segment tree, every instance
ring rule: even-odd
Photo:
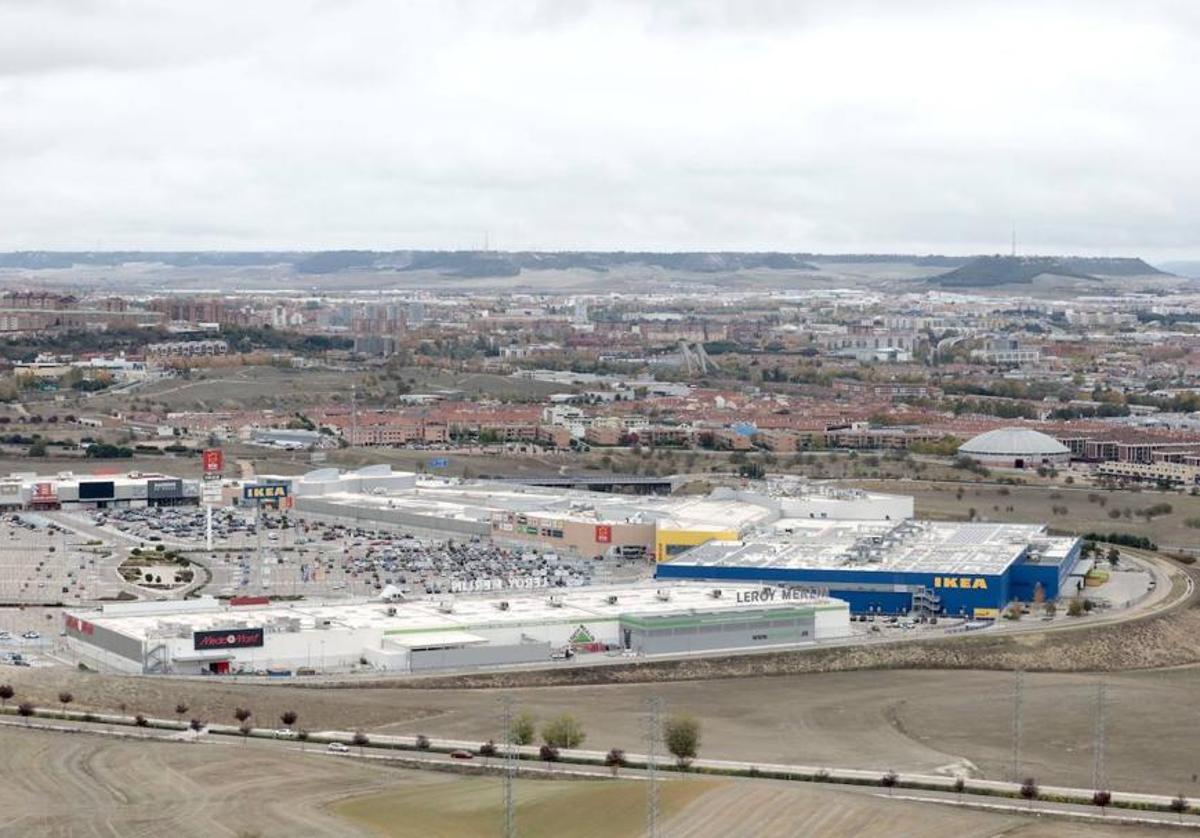
[[[1022,798],[1029,802],[1029,806],[1032,807],[1032,802],[1038,797],[1039,791],[1038,787],[1034,778],[1030,777],[1025,779],[1021,785],[1019,793]]]
[[[369,738],[363,731],[359,730],[354,733],[352,740],[352,744],[359,747],[361,757],[363,754],[363,749],[370,744]]]
[[[57,698],[62,706],[62,718],[66,719],[66,708],[73,700],[73,694],[68,691],[60,691]]]
[[[485,765],[487,759],[497,755],[498,751],[494,740],[489,740],[482,744],[478,750],[479,755],[485,759]]]
[[[136,726],[140,727],[144,727],[148,726],[148,720],[144,714],[138,713],[135,717],[134,721]]]
[[[610,768],[614,777],[618,776],[619,769],[627,764],[625,753],[622,749],[617,748],[613,748],[605,755],[605,765]]]
[[[0,685],[0,706],[6,707],[7,701],[13,698],[15,694],[14,688],[8,684]]]
[[[1093,804],[1101,808],[1103,814],[1104,814],[1107,806],[1111,804],[1112,798],[1111,792],[1104,790],[1098,790],[1093,793],[1092,800]]]
[[[557,761],[559,758],[559,752],[557,748],[548,744],[543,744],[539,750],[539,755],[540,759],[548,763]]]
[[[542,727],[542,737],[545,743],[551,747],[573,749],[582,744],[586,737],[581,724],[575,717],[570,714],[565,713],[549,721]]]
[[[1118,564],[1120,559],[1120,551],[1115,547],[1110,547],[1107,552],[1106,558],[1110,566],[1115,568]]]
[[[23,702],[18,705],[18,714],[26,720],[27,727],[29,723],[28,719],[35,714],[35,706],[30,702]]]
[[[699,722],[694,716],[684,714],[670,716],[663,724],[663,738],[669,752],[674,756],[681,767],[688,765],[697,755],[701,739]]]
[[[962,777],[957,777],[954,782],[953,788],[956,793],[961,796],[965,789],[965,779]]]
[[[415,745],[418,750],[429,750],[431,744],[429,738],[422,734],[418,734],[415,739]]]
[[[1083,605],[1080,599],[1074,597],[1068,605],[1067,615],[1071,617],[1079,617],[1083,615],[1084,611]]]
[[[47,454],[47,449],[45,443],[39,439],[33,443],[29,448],[27,452],[27,456],[32,457],[45,457]]]
[[[889,771],[880,778],[880,785],[888,789],[890,796],[893,788],[898,784],[898,775],[893,771]]]
[[[183,702],[179,702],[175,707],[175,711],[178,721],[182,724],[182,718],[190,709],[188,705]]]
[[[234,711],[234,718],[240,723],[245,723],[252,715],[252,711],[247,708],[237,707]]]
[[[509,732],[510,743],[525,746],[532,744],[536,729],[536,717],[528,711],[523,711],[513,719]]]
[[[288,729],[292,729],[298,719],[298,715],[295,711],[288,710],[280,715],[280,720]]]
[[[1176,813],[1181,821],[1183,814],[1187,812],[1189,808],[1188,800],[1181,794],[1179,794],[1170,802],[1169,807],[1172,811]]]

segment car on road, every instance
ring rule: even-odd
[[[28,640],[36,640],[42,638],[39,632],[31,630],[22,633],[22,638]]]
[[[327,748],[327,753],[345,754],[350,752],[350,748],[345,744],[338,742],[330,742]]]
[[[295,738],[295,731],[287,728],[282,728],[274,730],[274,738]]]
[[[450,752],[451,759],[469,760],[473,759],[474,755],[471,751],[463,749],[458,749]]]

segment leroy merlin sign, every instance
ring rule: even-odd
[[[571,635],[568,642],[573,645],[587,645],[596,642],[595,637],[591,631],[585,626],[580,624]]]

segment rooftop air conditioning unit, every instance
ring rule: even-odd
[[[453,602],[448,600],[444,600],[439,602],[437,607],[439,612],[448,614],[453,612],[454,608]]]
[[[548,598],[547,603],[549,607],[557,608],[561,608],[564,604],[562,598],[558,596],[552,596]]]
[[[510,603],[507,601],[499,601],[497,607],[502,611],[508,611],[510,608]]]
[[[663,589],[659,589],[656,593],[656,597],[659,601],[666,602],[671,599],[671,594],[669,590]]]
[[[386,609],[387,616],[392,617],[396,616],[397,610],[395,606],[391,606]]]
[[[614,605],[618,603],[618,598],[616,594],[611,594],[606,597],[606,601],[608,605]]]
[[[723,595],[722,589],[713,589],[711,592],[711,597],[714,599],[721,599]]]

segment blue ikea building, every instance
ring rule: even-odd
[[[1082,585],[1079,539],[1048,537],[1039,526],[1004,524],[958,524],[909,521],[896,525],[861,522],[804,522],[781,528],[762,539],[736,542],[709,542],[657,567],[656,578],[671,580],[750,582],[815,588],[848,603],[852,613],[908,614],[919,613],[993,620],[1012,601],[1030,602],[1039,595],[1047,601],[1074,594]]]

